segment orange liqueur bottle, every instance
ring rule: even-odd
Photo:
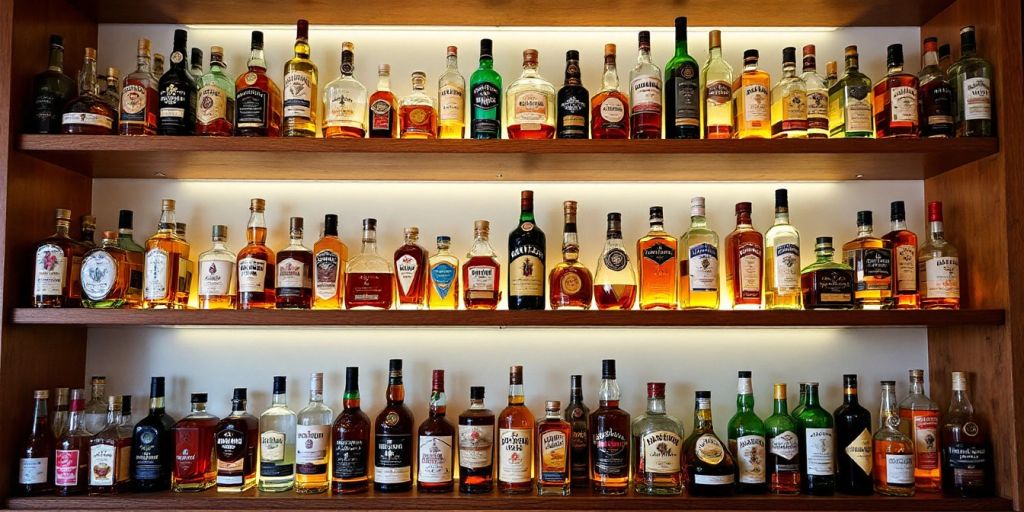
[[[525,397],[523,382],[522,366],[512,366],[510,370],[510,385],[508,405],[500,414],[497,421],[499,442],[498,455],[498,478],[497,487],[499,492],[513,494],[526,493],[532,491],[532,468],[534,417],[525,404]]]
[[[175,200],[163,199],[161,209],[161,216],[158,231],[146,243],[144,282],[144,308],[181,309],[187,307],[187,294],[183,303],[177,289],[177,284],[187,270],[184,265],[189,252],[189,244],[176,235],[175,208]]]
[[[676,309],[678,302],[677,239],[664,231],[663,208],[659,206],[650,207],[650,232],[637,242],[640,295],[640,309]]]
[[[900,430],[909,437],[914,445],[914,477],[916,490],[922,492],[940,492],[941,486],[940,453],[941,449],[940,436],[939,411],[938,405],[925,394],[924,383],[924,371],[920,369],[909,370],[910,378],[910,394],[899,404]]]
[[[266,245],[267,229],[264,216],[265,199],[253,198],[250,207],[251,213],[246,232],[248,244],[240,250],[237,257],[238,279],[238,309],[270,309],[275,307],[275,254]]]
[[[736,205],[736,229],[726,237],[727,256],[726,267],[727,286],[735,309],[761,309],[763,282],[762,277],[764,244],[762,235],[752,227],[751,212],[751,202],[741,202]]]

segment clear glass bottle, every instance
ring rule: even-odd
[[[144,260],[145,249],[133,239],[133,210],[119,210],[117,245],[126,251],[130,269],[129,271],[128,288],[126,300],[127,307],[132,308],[141,307],[142,299]]]
[[[954,115],[957,105],[950,79],[940,66],[940,61],[938,53],[938,40],[934,37],[928,37],[923,40],[921,69],[918,73],[919,87],[919,100],[920,110],[919,117],[921,137],[934,138],[949,138],[955,135]]]
[[[703,130],[705,139],[730,139],[736,134],[733,108],[733,92],[734,76],[733,69],[723,57],[721,45],[721,31],[712,29],[709,33],[709,57],[705,64],[703,72],[704,125]]]
[[[982,497],[991,495],[994,490],[992,448],[990,441],[990,431],[980,418],[976,416],[968,394],[968,374],[964,372],[952,372],[952,395],[942,430],[942,484],[945,492],[965,497]]]
[[[676,309],[678,305],[678,284],[679,272],[677,239],[666,232],[664,228],[664,215],[662,206],[654,206],[649,209],[650,227],[648,233],[637,241],[639,296],[640,309]]]
[[[438,100],[437,104],[438,130],[438,138],[447,139],[463,139],[465,130],[465,99],[466,83],[465,79],[458,70],[458,55],[456,46],[447,46],[446,70],[440,77],[438,83]]]
[[[913,496],[915,483],[913,457],[914,447],[910,438],[899,429],[900,421],[897,409],[895,390],[895,381],[881,381],[882,392],[879,419],[879,427],[873,436],[874,472],[874,492],[885,496]]]
[[[976,54],[975,26],[967,26],[960,29],[961,57],[952,64],[947,72],[951,79],[955,96],[958,100],[955,118],[956,137],[992,137],[996,135],[996,125],[994,113],[994,92],[992,86],[994,71],[991,63]]]
[[[118,425],[121,409],[121,396],[107,396],[106,401],[106,425],[91,438],[89,445],[89,495],[106,495],[117,494],[126,489],[130,481],[128,463],[130,456],[130,438],[123,438],[118,435]]]
[[[199,255],[198,262],[199,275],[198,294],[198,309],[235,309],[237,297],[236,271],[236,256],[234,252],[228,249],[226,245],[228,227],[224,225],[213,225],[212,230],[212,248]]]
[[[84,389],[72,389],[70,396],[70,411],[68,427],[56,441],[56,445],[54,461],[54,476],[55,491],[58,496],[67,496],[85,493],[89,480],[90,471],[89,462],[89,445],[92,434],[84,428],[83,422],[84,404]]]
[[[82,69],[79,74],[78,85],[78,94],[64,106],[62,118],[62,134],[109,135],[116,134],[117,113],[99,94],[96,72],[96,50],[92,48],[85,48],[85,56]]]
[[[429,268],[427,274],[428,278],[426,304],[428,309],[435,310],[457,310],[459,305],[459,258],[449,251],[451,240],[449,236],[442,235],[437,237],[437,253],[429,257]]]
[[[424,92],[426,84],[426,74],[421,71],[414,71],[412,75],[412,92],[400,100],[399,105],[401,121],[400,126],[401,138],[422,139],[431,139],[436,138],[438,117],[435,108],[434,100]]]
[[[463,293],[465,309],[475,310],[495,310],[501,299],[500,280],[501,266],[497,260],[497,256],[489,242],[489,222],[485,220],[475,220],[474,225],[474,241],[462,270]]]
[[[538,71],[538,50],[528,49],[523,51],[523,73],[505,90],[506,104],[506,122],[509,139],[550,139],[554,137],[555,129],[555,90],[551,83],[541,77]]]
[[[175,462],[172,474],[172,490],[176,492],[201,492],[216,486],[217,464],[214,449],[215,431],[220,418],[207,412],[208,395],[204,393],[192,393],[191,398],[191,412],[172,427],[175,445]]]
[[[209,72],[203,75],[197,82],[198,92],[195,133],[199,135],[216,136],[232,136],[234,131],[235,113],[235,83],[224,73],[227,68],[223,55],[223,48],[213,45],[210,50],[211,55]]]
[[[329,486],[328,467],[330,462],[331,446],[331,432],[333,420],[333,411],[324,404],[323,387],[323,373],[311,373],[308,405],[298,412],[296,419],[295,452],[295,493],[300,494],[316,494],[327,493]]]
[[[82,426],[94,435],[98,433],[104,429],[108,422],[108,408],[106,390],[106,376],[93,376],[90,381],[91,393],[91,397],[85,405]]]
[[[545,417],[536,423],[537,452],[535,456],[538,464],[537,473],[537,495],[542,496],[548,495],[563,496],[568,496],[571,490],[570,461],[571,425],[560,417],[561,401],[546,401],[545,406]]]
[[[367,90],[354,76],[354,44],[350,42],[343,42],[341,54],[340,76],[326,85],[324,90],[322,112],[323,118],[322,129],[324,138],[362,138],[366,135],[367,97]]]
[[[391,309],[395,293],[393,279],[393,268],[391,262],[377,254],[376,219],[368,218],[363,220],[362,251],[346,264],[345,299],[346,309]]]
[[[616,212],[608,213],[608,223],[606,243],[596,265],[596,271],[594,281],[594,297],[597,308],[601,310],[628,310],[632,309],[636,299],[637,291],[637,282],[636,273],[622,239],[621,226],[621,214]]]
[[[111,309],[125,307],[128,301],[129,282],[132,270],[127,251],[119,247],[117,233],[113,231],[104,231],[101,244],[86,252],[82,259],[80,277],[82,289],[82,307]]]
[[[69,400],[70,388],[62,387],[56,389],[56,397],[54,409],[51,422],[54,438],[59,438],[67,428],[69,419]]]
[[[874,138],[874,126],[872,112],[873,105],[872,84],[871,79],[859,71],[859,55],[856,45],[845,47],[845,72],[829,89],[829,126],[831,138]]]
[[[633,450],[633,490],[635,494],[652,495],[680,495],[683,489],[683,475],[681,466],[684,429],[682,423],[675,417],[667,414],[665,402],[665,382],[648,382],[647,387],[647,407],[646,412],[634,419],[631,426]]]
[[[504,494],[520,494],[529,492],[534,488],[532,478],[534,444],[536,440],[534,436],[535,423],[533,415],[525,404],[525,393],[523,383],[523,367],[518,365],[510,367],[508,403],[496,419],[498,435],[497,491]]]
[[[910,394],[899,403],[900,430],[910,438],[914,445],[914,476],[916,491],[932,493],[941,491],[941,468],[939,458],[941,450],[939,406],[926,395],[924,383],[924,369],[913,369],[909,371],[910,381]]]
[[[693,197],[691,201],[689,229],[679,238],[680,257],[679,294],[679,309],[718,309],[720,304],[719,243],[718,233],[709,228],[706,216],[704,197]]]
[[[399,138],[399,110],[398,101],[390,86],[390,77],[391,69],[389,64],[379,64],[378,69],[378,75],[377,90],[369,97],[368,130],[370,138]]]
[[[639,31],[638,40],[638,56],[636,65],[629,73],[630,85],[629,94],[630,114],[630,138],[637,139],[662,139],[662,70],[652,62],[651,53],[650,31]]]
[[[873,109],[876,138],[895,137],[919,137],[919,122],[918,79],[916,75],[903,71],[904,60],[902,44],[892,44],[887,47],[887,74],[873,86]]]
[[[770,138],[772,134],[771,115],[772,106],[770,76],[766,71],[758,68],[759,52],[755,49],[744,50],[744,67],[742,73],[735,80],[732,91],[734,103],[736,126],[735,138]]]
[[[165,199],[161,201],[161,214],[158,230],[146,243],[144,282],[144,307],[150,309],[184,309],[188,303],[182,303],[177,292],[177,284],[188,270],[183,263],[187,258],[190,251],[190,245],[176,235],[175,200]]]
[[[287,407],[287,378],[283,376],[275,376],[273,380],[273,393],[272,406],[262,413],[259,419],[260,468],[258,480],[258,490],[265,492],[284,492],[292,489],[295,482],[295,465],[297,418],[295,413]]]
[[[316,137],[318,68],[310,58],[310,47],[308,39],[309,23],[306,19],[298,19],[296,25],[296,35],[293,58],[286,62],[284,69],[282,137]]]
[[[830,90],[831,88],[838,80],[837,62],[831,60],[826,62],[826,70],[825,83],[826,87]]]
[[[892,250],[887,242],[873,234],[873,216],[871,211],[864,210],[857,213],[858,236],[843,245],[844,258],[854,272],[855,303],[858,308],[869,309],[888,309],[892,303]]]
[[[53,473],[50,469],[54,466],[55,456],[54,448],[55,442],[53,432],[49,424],[47,408],[49,395],[49,390],[35,390],[33,394],[34,404],[31,429],[25,437],[24,442],[19,445],[16,493],[21,496],[37,496],[52,492],[53,480]]]
[[[805,85],[802,78],[797,74],[796,69],[795,47],[785,47],[783,51],[783,75],[771,90],[772,105],[771,110],[772,130],[772,138],[807,138],[807,125],[808,105]]]
[[[775,219],[773,226],[766,231],[764,238],[765,271],[764,276],[764,309],[802,309],[800,243],[799,231],[790,223],[787,189],[776,189]]]
[[[738,371],[738,390],[736,402],[737,411],[728,422],[728,437],[729,449],[735,460],[737,476],[736,489],[738,493],[749,494],[763,494],[768,490],[766,470],[766,427],[754,410],[754,399],[750,371]]]
[[[852,268],[844,263],[834,261],[833,241],[831,237],[817,237],[815,247],[816,261],[801,270],[801,286],[803,297],[802,301],[804,309],[852,309],[854,305],[854,277]]]
[[[957,248],[945,240],[944,234],[941,202],[929,202],[928,207],[929,230],[927,240],[920,248],[918,256],[918,288],[920,295],[921,309],[960,309],[960,282],[959,261]]]
[[[616,48],[614,44],[606,44],[604,50],[604,72],[602,76],[602,89],[591,99],[591,137],[595,139],[628,139],[630,134],[629,125],[630,117],[627,113],[629,100],[619,89],[619,81],[616,64]]]
[[[828,89],[825,78],[816,72],[816,53],[815,45],[805,45],[802,50],[803,55],[801,79],[803,80],[806,92],[807,106],[807,138],[828,138],[829,134],[828,117],[829,102]]]

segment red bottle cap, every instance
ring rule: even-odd
[[[665,383],[661,382],[650,382],[647,384],[648,398],[655,399],[661,399],[665,397]]]
[[[433,390],[438,391],[444,391],[444,370],[439,369],[435,369],[432,373],[432,384]]]
[[[84,399],[78,398],[80,399],[75,399],[70,401],[69,410],[72,412],[80,412],[84,411]]]
[[[928,218],[929,222],[940,222],[943,220],[942,213],[942,203],[937,201],[928,203]]]

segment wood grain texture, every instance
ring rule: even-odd
[[[96,178],[257,179],[478,181],[674,181],[918,179],[934,176],[998,152],[999,142],[995,139],[962,139],[696,140],[497,140],[317,139],[22,135],[18,147],[36,157]]]

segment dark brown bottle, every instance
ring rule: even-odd
[[[713,427],[710,399],[711,395],[710,391],[696,391],[696,398],[693,430],[684,443],[683,456],[685,464],[686,482],[685,486],[691,496],[728,496],[734,494],[735,464],[733,457],[715,433]]]
[[[965,497],[980,497],[989,496],[993,493],[992,456],[987,427],[974,415],[974,409],[967,392],[967,374],[963,372],[952,372],[952,389],[953,395],[942,430],[942,482],[943,490],[949,493]]]
[[[219,422],[215,431],[215,452],[217,460],[217,492],[241,493],[256,486],[257,449],[260,442],[259,431],[259,422],[256,417],[246,412],[247,388],[234,388],[231,413]]]
[[[353,494],[367,491],[369,482],[368,471],[368,461],[370,450],[370,422],[368,417],[360,408],[360,399],[358,383],[358,367],[347,367],[343,407],[333,425],[332,444],[333,467],[332,474],[332,493],[337,494]]]
[[[589,441],[589,408],[583,403],[582,382],[582,375],[571,375],[570,400],[564,412],[565,419],[572,427],[570,453],[571,475],[571,487],[587,487],[589,483],[589,462],[590,458]]]
[[[856,495],[871,495],[875,489],[872,477],[872,441],[870,412],[859,404],[857,389],[857,375],[847,373],[844,377],[844,403],[834,412],[836,448],[836,488],[840,493]]]
[[[34,395],[34,416],[30,434],[22,446],[19,460],[17,493],[23,496],[35,496],[49,492],[53,487],[54,449],[55,439],[48,420],[47,405],[49,394],[49,390],[35,390]]]
[[[495,414],[484,406],[485,387],[473,385],[470,389],[470,407],[459,416],[458,448],[459,470],[459,493],[490,493],[493,488],[493,451]]]
[[[444,390],[444,370],[434,369],[432,375],[432,390],[428,417],[420,426],[418,432],[418,447],[417,482],[419,491],[438,492],[450,492],[453,488],[453,472],[455,428],[445,416],[446,410],[446,398]]]
[[[616,381],[615,360],[602,360],[602,382],[599,398],[599,407],[589,416],[589,424],[591,440],[591,465],[590,477],[593,491],[602,494],[624,494],[628,491],[630,462],[630,414],[619,408],[620,391]]]
[[[275,291],[277,309],[311,309],[313,300],[312,276],[313,268],[313,254],[311,250],[303,245],[303,231],[304,223],[302,217],[290,217],[290,242],[288,246],[276,254],[277,265]]]
[[[410,410],[404,403],[404,387],[402,379],[402,359],[392,359],[389,363],[389,381],[386,394],[387,405],[377,416],[374,425],[375,432],[374,489],[379,492],[397,492],[408,491],[412,489],[413,431],[414,419]]]

